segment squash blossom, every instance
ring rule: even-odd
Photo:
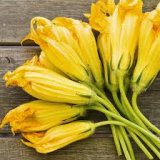
[[[39,99],[54,102],[60,102],[74,104],[84,104],[93,103],[95,94],[90,88],[85,85],[75,82],[53,71],[46,68],[34,65],[29,65],[25,64],[25,65],[18,67],[15,71],[11,72],[10,71],[5,74],[4,78],[6,82],[6,85],[22,87],[24,91],[25,91],[29,94]]]
[[[119,70],[126,71],[131,68],[134,58],[137,45],[138,41],[139,26],[141,21],[142,11],[142,1],[140,0],[120,0],[119,4],[117,5],[113,14],[110,20],[110,35],[112,51],[111,58],[111,68],[114,70]]]
[[[91,26],[87,23],[77,20],[69,18],[62,17],[58,17],[52,20],[52,21],[55,25],[67,28],[70,32],[71,36],[72,35],[75,42],[71,44],[72,46],[80,57],[85,65],[92,74],[93,78],[96,83],[98,87],[102,88],[103,84],[102,68],[101,61],[100,61],[97,49],[95,38],[92,31]]]
[[[28,103],[23,104],[8,112],[7,114],[2,121],[1,126],[0,125],[1,129],[5,124],[9,123],[11,127],[11,129],[13,133],[18,132],[36,132],[43,131],[55,126],[72,121],[78,118],[79,117],[84,115],[85,111],[83,107],[75,107],[71,105],[66,104],[54,103],[44,101],[40,100],[36,100]]]
[[[40,65],[46,68],[53,70],[58,73],[60,73],[60,72],[57,67],[52,64],[44,52],[42,51],[39,56],[38,60]]]
[[[160,67],[159,58],[160,60],[160,3],[155,10],[146,14],[143,19],[140,29],[139,47],[138,52],[138,57],[136,65],[133,73],[132,82],[133,90],[137,92],[141,92],[147,88],[149,87],[149,86],[156,76],[158,74]]]
[[[142,0],[134,0],[125,1],[127,0],[122,0],[115,6],[114,1],[107,1],[99,0],[96,4],[92,4],[91,9],[91,13],[89,17],[89,22],[92,27],[96,30],[100,32],[98,39],[98,46],[103,63],[105,74],[105,80],[108,87],[110,87],[110,84],[118,89],[118,82],[117,77],[120,70],[123,74],[127,74],[133,63],[138,41],[139,26],[142,18]]]
[[[61,71],[74,80],[81,81],[89,82],[91,81],[91,77],[89,76],[89,72],[79,56],[78,56],[77,52],[68,42],[72,43],[76,43],[68,29],[64,27],[57,26],[47,19],[40,17],[36,17],[31,20],[31,26],[30,33],[22,40],[24,41],[28,39],[32,40],[39,45],[44,53],[52,64],[56,67]],[[33,26],[36,25],[36,28]]]
[[[66,75],[62,72],[56,67],[51,63],[43,51],[42,51],[39,56],[37,55],[34,56],[31,60],[27,60],[24,64],[24,65],[28,65],[26,64],[30,65],[34,65],[43,67],[51,70],[55,72],[64,76]]]
[[[22,134],[23,136],[26,140],[22,140],[23,143],[28,146],[31,147],[35,148],[37,152],[42,153],[48,153],[57,150],[70,144],[74,142],[79,140],[84,139],[90,136],[94,133],[95,128],[94,123],[93,123],[89,121],[76,121],[70,123],[54,127],[45,132],[35,133],[24,133]]]

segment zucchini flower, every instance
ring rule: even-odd
[[[159,135],[160,135],[160,130],[146,118],[140,110],[138,105],[137,103],[137,99],[139,94],[147,89],[153,81],[158,73],[160,68],[160,62],[159,64],[160,56],[160,3],[159,3],[156,9],[151,12],[145,14],[140,27],[139,43],[138,50],[138,56],[135,68],[133,74],[132,79],[132,83],[131,83],[133,90],[132,100],[132,104],[133,108],[136,113],[150,130],[154,132]]]
[[[89,22],[93,29],[94,29],[100,32],[101,33],[108,33],[110,25],[109,22],[110,24],[109,20],[109,16],[112,15],[115,9],[115,4],[114,0],[97,0],[96,4],[92,3],[91,8],[91,13],[89,14],[85,14],[86,17],[89,18]]]
[[[55,64],[52,64],[44,52],[42,51],[39,56],[38,60],[40,65],[44,67],[52,70],[58,73],[59,73],[61,72],[57,69],[58,68],[53,65]]]
[[[160,56],[160,3],[155,10],[145,15],[140,28],[139,46],[138,51],[138,57],[136,65],[134,71],[132,79],[132,82],[133,90],[140,93],[141,92],[148,88],[158,73],[160,68],[160,62],[159,64]]]
[[[107,10],[104,12],[102,7],[97,4],[92,5],[91,12],[89,19],[91,26],[102,34],[107,34],[105,35],[109,36],[111,48],[111,53],[107,53],[110,55],[111,54],[109,62],[110,68],[114,71],[121,70],[124,72],[131,68],[134,60],[134,57],[136,50],[138,42],[139,28],[141,20],[142,14],[142,1],[140,0],[120,0],[120,1],[115,8],[113,12],[108,13]],[[107,41],[99,45],[103,46],[104,49],[107,44],[108,46]],[[105,5],[105,2],[104,4],[107,8],[107,1]],[[98,42],[101,43],[101,41]]]
[[[91,81],[91,77],[89,76],[89,72],[86,67],[77,53],[78,51],[73,48],[75,41],[69,30],[64,27],[57,26],[47,19],[40,17],[36,17],[31,20],[31,26],[30,33],[22,40],[24,41],[28,39],[32,40],[39,45],[44,53],[52,64],[61,71],[74,80],[80,81],[89,82]],[[36,29],[34,26],[36,23]]]
[[[35,65],[43,67],[51,70],[55,72],[64,76],[66,75],[62,72],[56,67],[51,63],[43,51],[42,51],[39,56],[35,55],[31,60],[28,60],[24,63],[30,65]]]
[[[113,70],[117,70],[128,71],[132,66],[134,59],[138,42],[139,32],[139,26],[141,21],[142,13],[142,1],[140,0],[120,0],[119,4],[117,5],[113,14],[110,21],[110,34],[112,51],[111,60],[111,66]]]
[[[62,17],[58,17],[52,20],[52,21],[55,25],[67,28],[70,32],[70,33],[73,37],[75,41],[76,45],[74,44],[73,48],[75,48],[75,50],[82,60],[85,65],[86,66],[87,66],[89,71],[91,72],[94,79],[98,87],[102,88],[103,84],[102,68],[101,61],[100,61],[98,53],[95,39],[91,28],[89,24],[81,21],[69,18]],[[76,48],[74,47],[76,46]]]
[[[94,133],[95,127],[94,123],[93,123],[89,121],[76,121],[70,123],[54,127],[45,132],[35,133],[24,133],[22,134],[23,136],[27,141],[22,140],[23,143],[28,146],[31,147],[35,148],[37,152],[42,153],[48,153],[57,150],[70,144],[74,142],[79,140],[84,139],[90,136]]]
[[[5,74],[4,78],[6,81],[6,85],[22,87],[24,91],[25,91],[29,94],[39,99],[54,102],[59,102],[75,104],[84,104],[93,103],[95,94],[90,88],[85,85],[78,83],[67,78],[49,69],[40,66],[25,64],[25,65],[18,67],[15,71],[11,72],[10,71]]]
[[[40,100],[38,100],[27,103],[21,105],[16,108],[9,111],[2,121],[0,128],[1,126],[1,128],[8,123],[10,124],[13,133],[18,132],[37,132],[47,130],[51,128],[52,127],[65,123],[70,122],[74,120],[83,115],[84,115],[85,111],[83,107],[77,107],[66,104],[54,103],[44,101]]]

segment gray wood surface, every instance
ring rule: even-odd
[[[83,14],[84,13],[89,11],[90,6],[91,2],[97,1],[95,0],[0,0],[0,41],[1,45],[18,45],[21,39],[28,33],[29,29],[29,27],[30,19],[36,16],[42,16],[51,19],[57,16],[64,16],[81,19],[84,19]],[[160,0],[144,0],[144,10],[148,11],[154,8],[159,1]]]
[[[66,16],[80,19],[84,19],[82,13],[89,11],[90,3],[96,0],[0,0],[0,105],[1,109],[0,114],[0,120],[11,109],[22,103],[27,102],[34,99],[18,88],[6,88],[4,82],[2,78],[6,71],[15,69],[18,66],[23,63],[26,59],[30,58],[35,54],[39,53],[39,48],[35,46],[18,46],[20,41],[25,35],[29,30],[29,23],[31,18],[35,16],[43,16],[51,19],[57,16]],[[99,128],[96,132],[96,134],[89,138],[71,145],[53,153],[45,155],[38,154],[32,149],[26,147],[22,144],[17,136],[12,136],[10,131],[8,127],[7,127],[0,131],[0,160],[118,160],[125,159],[123,158],[118,158],[116,154],[114,145],[110,131],[109,127],[105,127]],[[156,125],[160,128],[160,108],[159,110],[160,102],[160,97],[159,99],[160,91],[160,76],[159,76],[149,90],[145,93],[140,96],[139,100],[139,104],[142,110],[147,117]],[[144,10],[148,11],[154,8],[159,1],[160,0],[144,0]],[[96,117],[96,122],[104,119],[104,115],[94,112],[88,114],[87,118],[91,120]],[[146,159],[142,152],[134,145],[137,160],[146,160]]]

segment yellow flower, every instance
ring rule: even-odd
[[[27,64],[17,68],[15,71],[6,73],[4,77],[6,81],[6,85],[17,86],[21,87],[29,94],[36,98],[48,101],[56,102],[60,102],[76,104],[85,104],[92,103],[94,100],[95,93],[88,87],[87,86],[73,81],[53,71],[43,67],[32,65],[27,65]]]
[[[25,37],[23,41],[27,39],[30,39],[35,41],[41,48],[51,63],[57,68],[71,78],[78,81],[82,81],[89,82],[91,81],[91,77],[89,76],[89,72],[77,53],[79,49],[75,50],[76,44],[75,46],[75,41],[69,30],[64,27],[54,25],[52,22],[47,19],[40,17],[36,17],[31,20],[31,26],[30,33]],[[36,29],[34,26],[36,23]]]
[[[106,33],[105,33],[98,35],[98,40],[97,42],[98,48],[100,52],[100,54],[102,61],[104,69],[104,71],[106,86],[109,88],[107,89],[113,90],[117,90],[118,88],[118,82],[117,77],[115,71],[113,71],[110,65],[111,59],[111,53],[112,49],[111,48],[111,44],[110,35]]]
[[[39,56],[35,55],[31,60],[27,60],[24,64],[24,65],[28,65],[26,64],[30,65],[34,65],[41,66],[48,69],[52,70],[57,73],[63,75],[64,76],[66,75],[62,72],[56,67],[51,63],[43,51],[42,51]]]
[[[73,122],[55,127],[52,128],[45,132],[37,133],[24,133],[22,134],[23,136],[27,141],[21,141],[27,146],[35,148],[37,152],[42,153],[48,153],[57,150],[70,144],[74,142],[79,140],[84,139],[90,136],[94,133],[95,127],[94,123],[93,123],[89,121],[75,121],[77,122]]]
[[[40,65],[52,70],[58,73],[60,73],[60,71],[56,68],[58,67],[54,66],[54,64],[50,62],[50,61],[44,52],[42,51],[39,56],[39,61]],[[61,72],[61,74],[62,74],[62,73]]]
[[[143,91],[146,87],[147,88],[158,73],[160,68],[160,62],[159,64],[160,54],[160,3],[155,10],[151,12],[146,14],[143,19],[140,29],[139,43],[138,52],[138,57],[135,69],[133,74],[132,81],[133,89],[138,91],[139,92]]]
[[[91,9],[91,15],[89,19],[90,21],[91,26],[101,32],[101,34],[106,34],[109,36],[111,44],[111,55],[110,64],[109,64],[113,71],[114,70],[120,70],[125,71],[131,68],[134,58],[138,41],[139,26],[141,21],[142,13],[142,1],[140,0],[120,0],[120,1],[115,8],[113,13],[109,16],[107,16],[103,10],[96,4],[93,5]],[[100,44],[102,45],[106,44],[104,43],[105,44]]]
[[[112,58],[111,65],[113,70],[118,70],[116,69],[125,70],[123,71],[130,69],[132,65],[134,58],[138,41],[139,31],[139,26],[141,21],[142,11],[142,1],[140,0],[121,0],[117,6],[111,18],[110,34],[111,39],[112,53]]]
[[[69,30],[75,41],[72,46],[75,50],[78,56],[80,57],[87,68],[87,70],[91,71],[91,72],[96,83],[99,87],[102,87],[103,85],[103,81],[102,70],[101,61],[100,61],[98,53],[95,39],[91,28],[90,25],[84,22],[77,20],[69,18],[62,17],[58,17],[52,20],[53,24],[54,24],[58,26],[67,28]],[[76,42],[76,46],[75,44]]]
[[[7,114],[2,121],[0,128],[1,126],[1,128],[8,123],[10,124],[13,133],[18,132],[34,132],[43,131],[51,128],[52,127],[65,123],[72,121],[85,114],[83,113],[85,112],[83,107],[77,107],[66,104],[54,103],[38,100],[23,104],[12,110],[7,113]]]
[[[100,32],[100,33],[104,33],[108,32],[109,28],[109,16],[113,14],[115,7],[115,5],[114,0],[99,0],[95,3],[96,4],[92,3],[91,8],[91,12],[87,18],[89,18],[89,22],[93,29],[94,29]]]

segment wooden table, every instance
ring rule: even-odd
[[[94,1],[91,0],[0,0],[0,108],[0,119],[11,109],[24,102],[27,102],[32,99],[32,98],[25,93],[19,88],[6,88],[2,77],[7,70],[12,70],[21,64],[27,59],[32,57],[35,54],[39,52],[39,48],[33,45],[29,46],[20,46],[20,41],[26,34],[29,30],[29,23],[31,18],[35,16],[43,16],[51,19],[56,16],[66,16],[76,18],[83,18],[82,13],[89,11],[90,3]],[[120,160],[124,159],[123,157],[119,158],[117,157],[110,130],[106,127],[103,127],[97,130],[95,135],[87,139],[73,144],[55,152],[46,155],[42,155],[37,153],[32,149],[27,147],[22,144],[17,136],[13,136],[7,127],[0,132],[0,160]],[[140,97],[139,102],[142,110],[149,119],[156,125],[160,127],[160,97],[160,80],[158,77],[150,89]],[[144,10],[148,11],[154,8],[158,2],[158,0],[144,0]],[[134,145],[137,160],[146,160],[146,158],[140,150]],[[92,119],[92,117],[96,117],[97,121],[104,119],[103,115],[93,112],[88,115],[88,119]]]

